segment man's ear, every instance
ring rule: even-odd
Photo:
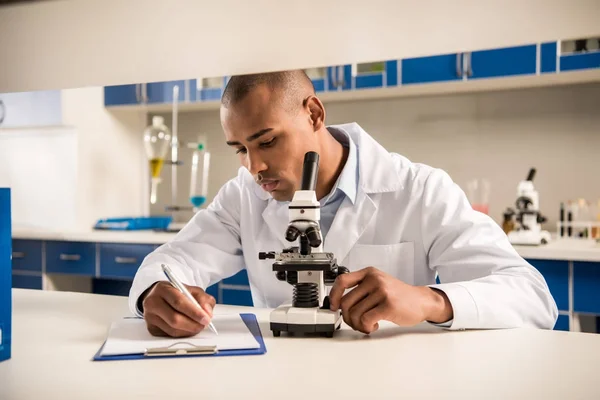
[[[325,120],[326,114],[324,106],[320,100],[315,96],[309,96],[305,101],[305,106],[308,112],[309,116],[309,121],[313,127],[313,130],[316,131],[320,130],[325,124]]]

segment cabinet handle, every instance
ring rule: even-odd
[[[12,259],[21,259],[25,258],[26,254],[25,252],[12,252]]]
[[[6,108],[3,101],[1,99],[0,101],[0,124],[2,124],[5,118],[6,112]]]
[[[463,54],[461,53],[457,53],[456,58],[456,73],[457,77],[461,77],[463,76],[462,69],[462,65],[461,60],[463,56]]]
[[[121,257],[117,256],[116,258],[115,256],[115,262],[119,264],[137,264],[137,259],[134,257]]]
[[[81,258],[82,257],[78,254],[64,254],[64,253],[59,255],[59,259],[62,261],[79,261]]]
[[[470,52],[469,51],[466,55],[466,64],[467,68],[466,73],[467,77],[471,77],[473,74],[473,72],[471,58],[472,53]]]
[[[344,67],[345,66],[338,66],[338,71],[341,72],[341,78],[342,79],[338,80],[338,84],[341,84],[342,89],[345,84]]]
[[[144,82],[144,84],[141,84],[142,94],[142,101],[143,103],[147,103],[148,102],[147,91],[147,86]]]

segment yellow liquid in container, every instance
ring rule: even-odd
[[[150,163],[151,176],[154,178],[158,178],[160,175],[164,161],[164,159],[160,158],[154,158],[149,161]]]

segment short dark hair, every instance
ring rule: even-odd
[[[292,100],[300,101],[299,97],[309,94],[315,94],[314,86],[311,80],[303,70],[294,70],[290,71],[282,71],[266,73],[251,74],[232,76],[229,80],[224,90],[221,100],[221,104],[226,108],[239,102],[245,98],[250,92],[258,87],[265,85],[272,91],[280,91],[286,106],[293,107],[293,104],[302,104],[292,102]],[[308,89],[309,93],[306,93]]]

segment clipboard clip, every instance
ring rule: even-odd
[[[186,355],[192,355],[215,354],[217,353],[217,345],[203,346],[196,346],[188,342],[178,342],[167,347],[147,348],[145,351],[144,356],[152,357],[161,356]],[[186,348],[176,347],[178,345],[185,345],[190,346]]]

